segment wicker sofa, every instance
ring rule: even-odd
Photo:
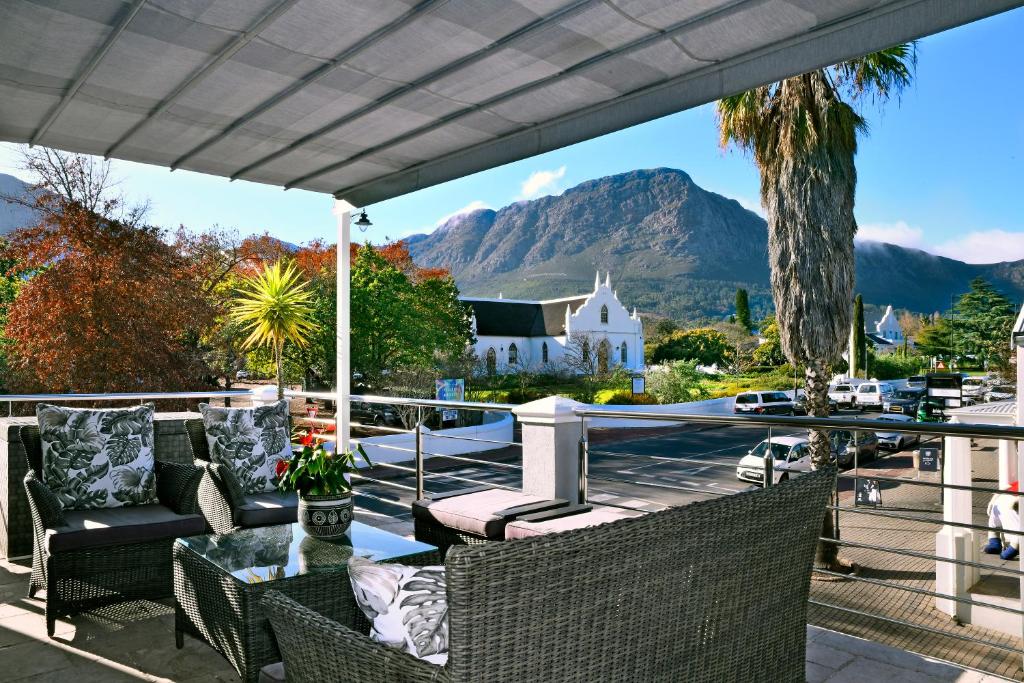
[[[298,501],[295,493],[270,492],[257,495],[246,496],[234,474],[226,466],[211,461],[203,419],[192,419],[184,421],[193,457],[203,463],[205,471],[199,486],[198,499],[199,507],[213,533],[227,533],[235,529],[268,526],[296,522]]]
[[[32,598],[39,589],[46,590],[46,618],[48,635],[53,637],[56,616],[74,614],[106,604],[136,599],[158,599],[173,594],[171,548],[177,537],[203,533],[206,525],[197,507],[197,492],[203,469],[195,464],[156,462],[156,481],[159,504],[97,510],[63,511],[59,501],[37,474],[42,471],[42,448],[38,426],[21,427],[20,435],[26,451],[29,470],[24,480],[33,526],[33,562],[28,594]]]
[[[804,681],[807,603],[813,555],[835,472],[823,469],[774,487],[670,509],[589,528],[505,542],[452,548],[446,559],[449,629],[449,660],[442,668],[381,644],[278,593],[268,592],[263,602],[282,652],[289,681],[515,681],[519,682]]]

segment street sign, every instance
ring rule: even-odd
[[[872,479],[866,479],[857,478],[856,485],[855,506],[869,506],[876,507],[881,505],[881,495],[880,486],[878,480]]]
[[[935,472],[939,471],[940,465],[940,449],[935,447],[919,448],[919,470],[925,472]]]
[[[457,421],[458,417],[458,411],[454,409],[443,409],[442,412],[442,422],[450,422]]]
[[[640,395],[645,393],[645,379],[644,375],[634,375],[632,378],[632,394],[636,395]]]

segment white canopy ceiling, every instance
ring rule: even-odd
[[[283,186],[331,193],[356,205],[364,205],[557,148],[707,102],[747,88],[935,32],[1022,5],[1020,0],[372,0],[0,0],[0,138]]]

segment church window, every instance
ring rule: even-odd
[[[600,312],[600,322],[603,324],[608,324],[609,318],[609,313],[607,305],[603,305]]]
[[[581,354],[583,363],[590,363],[590,349],[589,340],[583,340]]]
[[[627,346],[624,341],[621,346],[620,356],[621,364],[626,365],[628,362],[628,357]]]
[[[510,343],[508,350],[508,361],[509,365],[514,365],[518,363],[518,349],[515,343]]]
[[[545,341],[542,345],[542,363],[549,363],[549,353],[548,346]]]
[[[491,346],[486,353],[486,367],[488,375],[492,375],[496,374],[497,367],[496,364],[496,350]]]

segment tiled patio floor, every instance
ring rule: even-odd
[[[24,562],[0,562],[0,681],[55,681],[77,683],[132,681],[239,681],[238,677],[224,659],[202,643],[186,636],[184,650],[175,649],[173,634],[173,610],[168,602],[135,602],[58,621],[55,640],[46,638],[43,600],[25,598],[29,570]],[[919,683],[950,681],[977,683],[1003,680],[862,639],[808,626],[807,680],[811,683],[852,683],[861,681],[873,683],[883,680]],[[390,522],[392,531],[408,530],[408,525]]]

